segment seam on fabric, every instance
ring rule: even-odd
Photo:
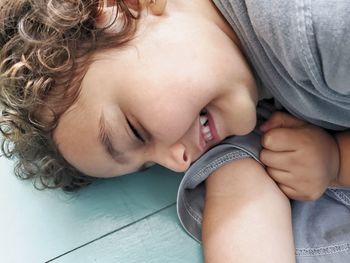
[[[202,221],[202,216],[198,213],[197,212],[183,196],[182,200],[183,198],[183,203],[185,208],[188,213],[194,220],[200,224]]]
[[[235,151],[226,154],[215,159],[209,164],[207,165],[196,173],[194,175],[192,178],[196,178],[196,179],[200,178],[205,174],[209,174],[228,162],[233,160],[237,160],[245,158],[251,158],[251,156],[247,153],[239,151]],[[202,220],[202,218],[201,214],[197,212],[185,198],[185,195],[182,196],[182,201],[186,210],[191,217],[198,223],[201,224]]]
[[[227,161],[231,161],[237,159],[237,160],[240,159],[244,158],[251,157],[248,153],[236,150],[237,151],[231,152],[230,152],[213,160],[212,162],[204,167],[194,174],[192,178],[192,182],[193,180],[198,181],[196,180],[204,175],[202,174],[209,174],[211,173],[223,165],[226,164]]]
[[[299,14],[297,19],[298,23],[297,22],[298,32],[298,37],[300,45],[302,48],[302,53],[307,67],[311,73],[318,86],[321,88],[321,84],[319,82],[318,78],[315,74],[315,71],[317,68],[314,64],[311,51],[307,52],[306,48],[307,48],[309,43],[304,43],[303,38],[305,33],[306,42],[309,42],[307,35],[307,31],[309,24],[307,23],[312,23],[311,15],[311,11],[309,7],[306,13],[306,7],[305,0],[299,0],[299,6],[297,7],[297,11],[299,8]],[[311,53],[310,57],[308,54],[310,54]]]
[[[343,101],[343,96],[334,91],[329,91],[322,77],[319,72],[319,68],[317,66],[316,59],[310,47],[312,44],[317,45],[314,26],[313,15],[311,9],[311,0],[299,0],[299,6],[297,6],[297,10],[299,10],[300,16],[298,14],[297,22],[298,34],[298,38],[300,45],[302,48],[302,52],[304,64],[308,69],[312,75],[313,79],[318,87],[318,92],[324,96],[332,96],[338,100]],[[319,67],[322,67],[322,62],[320,57]],[[315,43],[309,43],[311,42],[310,38],[314,39]]]
[[[311,44],[310,41],[308,37],[312,37],[315,38],[313,27],[313,22],[311,8],[311,4],[310,0],[303,0],[308,2],[306,6],[304,3],[305,11],[305,34],[308,48]],[[319,79],[319,77],[315,72],[317,71],[317,67],[315,61],[315,57],[314,59],[313,54],[310,49],[309,52],[309,56],[306,56],[306,60],[308,64],[309,68],[310,71],[313,77],[317,84],[320,88],[323,86]]]
[[[350,250],[350,244],[348,243],[344,243],[346,244],[335,245],[326,247],[312,248],[296,248],[296,256],[304,257],[311,256],[309,257],[316,256],[329,255],[343,252],[348,251]]]
[[[186,225],[184,218],[181,216],[184,214],[188,211],[185,206],[184,198],[182,197],[179,201],[178,199],[177,208],[177,212],[178,218],[180,222],[181,225],[188,235],[189,235],[198,242],[201,243],[201,242],[200,238],[195,235],[197,233],[193,233],[189,230],[188,225],[187,223]],[[183,206],[184,208],[184,213],[180,213],[180,206]],[[198,225],[195,225],[195,227],[198,227]],[[187,214],[189,214],[188,212]]]
[[[340,190],[336,189],[330,189],[330,191],[332,191],[336,197],[340,199],[342,201],[347,205],[350,206],[350,198],[346,195]]]

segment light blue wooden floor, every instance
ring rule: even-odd
[[[145,172],[97,182],[74,195],[67,195],[58,190],[42,192],[34,189],[30,182],[23,182],[14,177],[12,169],[13,163],[4,158],[0,158],[1,185],[0,198],[0,262],[7,263],[34,263],[47,262],[60,263],[81,262],[108,263],[112,262],[125,263],[188,263],[202,263],[201,246],[188,236],[181,227],[176,215],[176,193],[182,174],[173,173],[159,167],[153,168]]]

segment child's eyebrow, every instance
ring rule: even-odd
[[[106,123],[103,112],[102,112],[100,117],[99,124],[99,133],[98,137],[101,144],[102,144],[105,151],[109,156],[116,160],[116,161],[121,162],[122,152],[116,150],[113,146],[110,139],[108,125],[107,127]]]

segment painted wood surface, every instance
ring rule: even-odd
[[[0,248],[1,262],[7,263],[70,262],[164,262],[202,262],[200,246],[185,233],[180,226],[175,211],[175,204],[177,188],[182,176],[159,167],[155,167],[143,173],[138,173],[117,178],[99,181],[75,194],[68,195],[59,190],[53,191],[39,191],[34,189],[31,183],[18,180],[13,174],[13,163],[4,158],[0,158],[0,176],[1,180],[0,203],[1,212],[0,221]]]
[[[155,263],[198,263],[203,262],[201,254],[201,249],[199,244],[194,244],[192,239],[183,231],[177,221],[175,204],[157,213],[131,225],[104,238],[52,261],[52,263],[89,262],[101,262],[106,263],[113,262],[142,263],[140,262]]]

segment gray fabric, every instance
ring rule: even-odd
[[[342,188],[329,188],[321,198],[316,201],[310,202],[304,202],[292,201],[292,213],[293,231],[296,248],[296,257],[298,263],[343,263],[350,262],[350,189]],[[204,207],[205,193],[205,187],[204,182],[211,173],[226,163],[243,158],[253,158],[259,162],[259,153],[261,149],[259,129],[255,129],[253,132],[245,136],[231,136],[201,156],[188,170],[185,174],[179,187],[177,201],[177,210],[180,221],[187,232],[200,243],[201,235],[202,216]],[[263,102],[258,106],[258,125],[267,118],[268,118],[275,107]]]
[[[186,172],[180,184],[177,197],[177,210],[180,221],[185,229],[192,237],[198,241],[201,241],[201,233],[202,215],[204,206],[205,192],[204,182],[211,173],[226,163],[243,158],[253,158],[259,162],[259,154],[261,150],[260,137],[260,131],[256,128],[253,132],[245,136],[232,136],[227,138],[218,145],[212,148],[198,159]],[[258,115],[257,127],[270,116],[272,112],[279,108],[272,100],[265,100],[260,102],[257,107]]]
[[[296,247],[297,262],[302,263],[346,263],[350,262],[350,189],[345,189],[329,188],[323,196],[316,201],[304,202],[292,201],[292,213],[294,240]]]
[[[241,137],[237,136],[228,138],[219,145],[211,149],[189,168],[181,182],[177,196],[177,210],[180,221],[185,229],[192,237],[198,241],[201,241],[201,229],[203,209],[204,208],[205,190],[204,181],[211,173],[226,163],[236,160],[244,158],[252,157],[258,160],[259,152],[259,138],[258,134],[253,132],[248,136]]]
[[[350,128],[350,0],[217,0],[213,0],[237,34],[244,48],[244,52],[253,70],[257,83],[260,98],[272,96],[287,110],[298,117],[325,128],[333,130],[344,130]],[[302,202],[292,201],[293,229],[296,248],[297,263],[341,263],[350,262],[350,189],[329,188],[319,200],[312,202]],[[232,137],[204,154],[186,173],[181,183],[178,193],[178,213],[183,226],[195,239],[200,240],[202,213],[204,202],[205,188],[203,182],[214,170],[226,163],[237,159],[251,157],[258,159],[260,149],[259,134],[256,129],[251,135],[239,137]],[[270,110],[258,109],[259,116],[268,117]]]
[[[255,72],[261,90],[269,89],[269,91],[287,110],[300,118],[329,129],[340,130],[350,127],[350,9],[350,1],[344,0],[247,0],[213,0],[236,32],[241,41],[248,59]]]

